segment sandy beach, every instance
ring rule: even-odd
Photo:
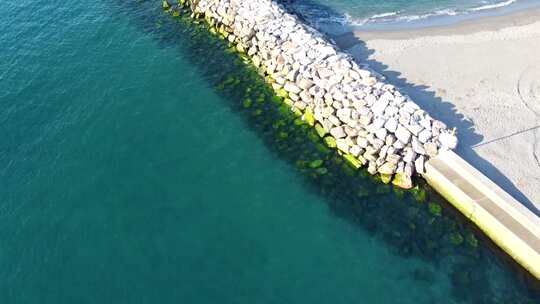
[[[392,83],[400,87],[434,117],[458,129],[460,144],[456,152],[534,212],[540,215],[540,107],[540,10],[531,10],[506,16],[490,17],[446,27],[432,28],[393,32],[377,31],[349,33],[335,38],[340,47],[350,52],[362,63],[366,63],[373,69],[382,74]]]

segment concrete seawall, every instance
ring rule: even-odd
[[[424,176],[428,183],[449,201],[462,213],[473,222],[500,247],[535,277],[540,279],[540,219],[530,211],[457,155],[450,151],[446,151],[429,161],[426,165],[426,171]]]
[[[451,130],[442,122],[433,119],[412,100],[367,67],[358,65],[352,57],[339,51],[326,37],[285,11],[282,6],[270,0],[181,0],[177,7],[163,1],[164,9],[176,14],[182,6],[189,7],[193,18],[202,18],[223,37],[236,46],[238,52],[247,55],[271,85],[276,93],[291,110],[311,125],[330,148],[335,148],[351,164],[358,169],[366,164],[369,173],[380,175],[383,182],[392,182],[401,188],[412,188],[412,175],[418,173],[468,218],[477,225],[499,246],[534,276],[540,279],[540,220],[507,194],[451,151],[457,144],[456,130]]]

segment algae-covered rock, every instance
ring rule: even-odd
[[[320,139],[315,131],[311,130],[308,131],[310,132],[307,132],[308,139],[314,143],[316,143],[320,142]]]
[[[288,134],[287,132],[281,132],[278,134],[278,138],[282,140],[283,140],[287,139],[289,135]]]
[[[272,125],[272,127],[276,130],[277,130],[285,126],[286,126],[287,122],[283,120],[277,120],[279,121],[275,121]]]
[[[358,169],[362,167],[362,164],[357,158],[350,154],[347,154],[343,156],[344,158],[353,168]]]
[[[411,189],[413,186],[411,177],[403,173],[396,173],[392,182],[395,186],[396,186],[403,189]]]
[[[425,190],[420,188],[418,185],[411,190],[411,192],[413,196],[416,201],[422,203],[426,201],[426,199],[427,195]]]
[[[314,126],[315,122],[314,114],[313,113],[311,109],[312,108],[306,108],[305,112],[303,117],[306,122],[311,126]]]
[[[283,101],[285,104],[291,107],[292,107],[294,103],[291,99],[287,98],[284,98]]]
[[[239,44],[233,49],[239,52],[239,57],[242,61],[243,63],[248,64],[249,64],[250,60],[250,58],[240,50],[243,50],[243,48],[239,48],[240,44]]]
[[[239,53],[245,53],[245,49],[241,44],[237,44],[236,48]]]
[[[389,184],[392,180],[392,175],[390,174],[380,174],[381,180],[384,184]]]
[[[281,88],[283,89],[279,89],[276,93],[276,95],[282,98],[288,98],[289,96],[288,92],[285,89]]]
[[[464,241],[464,239],[462,235],[458,232],[455,232],[450,235],[450,239],[451,243],[457,246],[462,244]]]
[[[442,208],[439,204],[431,202],[430,204],[429,202],[429,210],[432,215],[440,217],[442,214]]]
[[[225,29],[223,26],[220,26],[218,30],[218,31],[221,35],[222,37],[226,38],[230,35],[229,34]]]
[[[324,136],[324,141],[328,147],[332,148],[336,148],[337,146],[335,138],[334,138],[331,136],[326,136],[325,138]]]
[[[298,117],[302,117],[303,115],[302,111],[295,107],[294,107],[292,108],[291,109],[292,113],[296,116]]]
[[[163,0],[162,3],[162,8],[165,10],[169,10],[171,7],[167,0]]]
[[[266,98],[267,97],[263,94],[261,94],[257,97],[256,101],[257,103],[262,104],[265,102]]]
[[[314,169],[317,168],[321,167],[324,162],[323,160],[322,160],[319,159],[315,160],[311,162],[310,162],[309,166]]]
[[[342,166],[342,169],[344,173],[348,176],[354,176],[357,171],[357,170],[350,165],[349,162],[345,162]]]
[[[304,123],[305,125],[305,121],[304,121],[300,118],[296,118],[294,121],[294,125],[299,126],[303,125]]]
[[[332,152],[331,151],[328,147],[321,143],[317,143],[316,146],[317,151],[318,151],[324,154],[328,154]]]
[[[248,98],[244,100],[243,103],[244,108],[249,108],[251,107],[253,103],[251,99],[249,98]]]
[[[317,123],[315,125],[315,129],[318,134],[321,138],[325,136],[327,133],[323,126],[321,124]]]
[[[291,113],[290,112],[291,108],[285,104],[283,104],[279,106],[279,110],[281,114],[286,117],[286,116]]]
[[[205,15],[205,17],[204,18],[207,23],[210,27],[214,26],[215,22],[213,18],[209,15]]]
[[[273,96],[272,99],[272,101],[276,103],[277,104],[279,104],[283,102],[283,97],[277,96]]]
[[[328,169],[324,167],[321,167],[316,169],[316,173],[320,175],[324,175],[328,173]]]
[[[178,10],[174,10],[172,14],[173,17],[179,17],[180,16],[180,12]]]
[[[468,233],[466,237],[466,240],[469,245],[474,248],[476,248],[478,245],[478,241],[474,235],[473,233]]]

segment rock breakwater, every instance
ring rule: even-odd
[[[176,15],[185,7],[189,8],[194,18],[204,18],[206,22],[237,48],[240,53],[245,53],[266,78],[276,92],[291,109],[313,127],[329,147],[336,148],[356,169],[366,165],[369,173],[380,174],[384,182],[391,182],[403,188],[411,188],[413,173],[423,174],[425,161],[437,155],[441,150],[454,149],[458,142],[454,130],[449,130],[443,122],[434,119],[407,96],[366,67],[360,67],[350,55],[340,52],[329,39],[319,32],[303,23],[297,17],[286,12],[280,4],[270,0],[180,0],[176,6],[164,1],[162,7]]]

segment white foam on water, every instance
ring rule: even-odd
[[[477,7],[470,9],[470,11],[480,11],[498,8],[504,7],[512,4],[518,1],[516,0],[510,0],[503,2],[499,3],[486,5]]]
[[[439,10],[432,12],[424,14],[418,15],[407,15],[401,16],[396,19],[398,21],[413,21],[425,19],[432,17],[443,16],[454,16],[458,14],[459,12],[455,10],[451,9],[442,9],[444,10]]]
[[[466,15],[476,12],[502,8],[516,3],[519,0],[507,0],[507,1],[495,3],[487,4],[471,8],[464,8],[460,9],[456,8],[439,9],[431,12],[427,12],[423,14],[407,14],[402,11],[394,11],[375,14],[369,17],[361,18],[354,17],[347,13],[344,13],[344,18],[327,18],[333,20],[324,20],[339,23],[350,26],[362,26],[372,24],[390,24],[396,22],[405,22],[405,23],[424,20],[430,18],[449,16]]]
[[[400,13],[401,12],[397,11],[395,12],[391,12],[379,14],[373,15],[373,16],[369,18],[371,19],[375,19],[387,17],[394,16]]]

